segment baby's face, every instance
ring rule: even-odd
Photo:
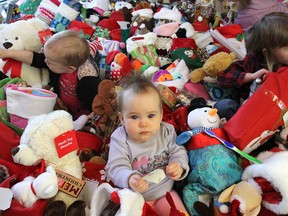
[[[143,143],[148,141],[152,139],[158,132],[160,128],[160,124],[162,120],[163,111],[160,107],[160,101],[159,96],[156,91],[151,91],[144,93],[136,94],[131,91],[133,90],[128,90],[124,93],[123,98],[125,98],[125,102],[123,104],[122,111],[119,115],[122,124],[125,128],[129,138],[133,141],[137,143]]]
[[[69,72],[68,71],[68,67],[62,63],[59,57],[60,57],[60,54],[57,52],[61,52],[60,50],[53,48],[54,49],[48,48],[44,46],[44,48],[45,62],[51,71],[57,74],[61,74]]]

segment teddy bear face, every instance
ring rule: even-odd
[[[4,24],[0,25],[0,47],[5,49],[16,50],[23,50],[40,51],[42,44],[40,39],[38,35],[38,32],[49,28],[48,27],[44,22],[37,18],[33,18],[35,19],[27,20],[21,20],[14,23],[8,24]]]
[[[14,162],[24,165],[34,165],[40,162],[41,159],[45,160],[45,162],[53,164],[64,163],[76,157],[77,151],[73,151],[60,158],[58,155],[55,144],[54,139],[68,131],[71,131],[73,128],[73,123],[72,116],[67,112],[60,110],[47,114],[44,114],[32,117],[29,119],[28,124],[23,133],[20,140],[20,145],[12,149],[12,155]]]

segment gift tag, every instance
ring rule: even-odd
[[[54,139],[55,146],[58,154],[59,159],[60,158],[73,151],[78,150],[79,147],[78,146],[77,137],[76,139],[75,131],[73,130],[69,131],[68,131],[60,135],[55,138]]]
[[[11,203],[13,196],[13,194],[11,190],[7,188],[0,187],[0,210],[6,211],[5,210],[9,208],[10,208]]]
[[[143,177],[144,180],[154,183],[158,184],[160,182],[166,177],[166,175],[163,169],[157,169],[153,171]]]

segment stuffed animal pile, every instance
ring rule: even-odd
[[[3,210],[2,215],[9,215],[16,206],[25,209],[27,215],[35,214],[41,215],[45,211],[47,215],[99,215],[100,213],[130,215],[155,215],[141,195],[128,189],[116,189],[105,174],[105,164],[108,158],[110,136],[120,124],[118,117],[118,93],[126,79],[134,75],[143,75],[158,87],[163,104],[163,121],[170,123],[174,126],[177,133],[177,144],[185,146],[190,159],[191,173],[176,187],[190,215],[271,215],[288,214],[287,203],[288,188],[285,184],[287,161],[287,107],[276,91],[286,92],[287,83],[284,74],[281,82],[275,79],[281,88],[272,89],[265,81],[260,89],[262,94],[272,92],[268,97],[259,97],[256,91],[245,104],[241,105],[233,89],[222,89],[215,81],[216,77],[237,60],[242,60],[246,53],[244,34],[242,27],[232,22],[238,7],[228,1],[216,0],[179,1],[171,0],[147,0],[137,1],[95,0],[89,1],[25,0],[19,5],[15,3],[13,13],[7,13],[6,23],[0,24],[0,49],[27,50],[41,53],[44,44],[51,35],[67,29],[78,31],[90,42],[97,41],[97,54],[89,59],[99,71],[100,83],[91,108],[93,112],[74,121],[58,99],[49,105],[49,112],[27,115],[25,126],[20,130],[7,110],[7,90],[12,83],[25,82],[30,88],[46,88],[49,81],[48,72],[11,59],[0,59],[0,104],[1,116],[0,121],[11,130],[17,131],[19,136],[11,151],[10,163],[19,168],[12,174],[7,172],[5,159],[0,160],[1,182],[5,188],[12,190],[14,197],[10,208]],[[259,143],[270,150],[265,143],[272,144],[271,151],[263,153],[260,144],[254,145],[248,153],[256,157],[261,152],[258,158],[263,164],[252,164],[216,140],[205,134],[206,129],[212,130],[223,139],[228,141],[236,135],[229,129],[238,127],[245,136],[243,128],[259,128]],[[270,102],[269,107],[260,106],[261,111],[247,119],[250,113],[247,107],[256,107],[266,99]],[[19,177],[17,184],[7,186],[7,180],[14,174]],[[234,110],[231,115],[228,99],[240,106],[240,111]],[[41,112],[40,107],[30,108],[21,103],[17,110],[25,111],[34,109]],[[65,186],[75,192],[78,196],[74,197],[62,190]],[[183,215],[173,208],[173,200],[166,196],[175,215]],[[44,168],[39,173],[33,172],[31,168],[39,167],[43,162]],[[277,109],[277,113],[269,116],[270,107]],[[248,143],[241,143],[240,150],[246,150]],[[225,116],[229,111],[229,119],[220,118],[220,113]],[[266,116],[273,117],[273,122],[265,121]],[[63,183],[64,176],[72,181]],[[273,126],[273,133],[265,134]],[[234,112],[239,121],[235,123]],[[258,117],[257,125],[252,120]],[[71,187],[72,182],[80,186]],[[31,171],[22,173],[21,169]],[[8,141],[3,139],[4,146]],[[268,122],[270,127],[264,128]],[[265,135],[265,141],[260,139]]]

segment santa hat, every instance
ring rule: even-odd
[[[94,192],[91,202],[91,206],[90,215],[93,216],[101,215],[101,214],[111,199],[115,203],[121,205],[116,215],[123,216],[156,216],[156,213],[152,209],[145,201],[142,195],[129,189],[121,189],[113,188],[110,184],[106,183],[102,183]]]
[[[156,12],[153,17],[155,18],[153,19],[162,19],[171,20],[176,22],[178,22],[176,21],[181,22],[182,15],[180,11],[175,7],[177,6],[175,6],[171,9],[170,9],[166,7],[161,8],[160,11]]]
[[[236,24],[230,24],[228,25],[219,27],[215,29],[210,31],[212,37],[220,44],[231,52],[235,52],[239,60],[242,60],[246,55],[247,51],[246,49],[243,30],[240,25]]]
[[[225,38],[236,38],[237,36],[239,37],[243,34],[243,30],[239,24],[229,24],[231,25],[222,26],[215,29],[219,31],[218,32],[222,34]],[[239,38],[240,42],[243,38]]]
[[[197,46],[195,40],[192,38],[173,38],[172,42],[171,51],[182,48],[194,48],[192,49],[197,50]]]
[[[277,214],[281,214],[285,215],[288,214],[288,188],[287,186],[288,172],[287,168],[288,164],[288,151],[283,151],[274,153],[271,157],[264,159],[262,164],[253,164],[247,167],[244,171],[242,175],[242,179],[250,182],[262,195],[262,205],[269,210]]]
[[[194,26],[195,31],[201,32],[205,32],[209,30],[209,26],[207,18],[202,18],[204,17],[200,16],[196,18],[192,24],[193,28]]]
[[[115,29],[120,29],[120,25],[118,23],[115,19],[106,18],[101,20],[97,23],[97,26],[101,26],[102,28],[106,28],[110,31],[114,30]]]

